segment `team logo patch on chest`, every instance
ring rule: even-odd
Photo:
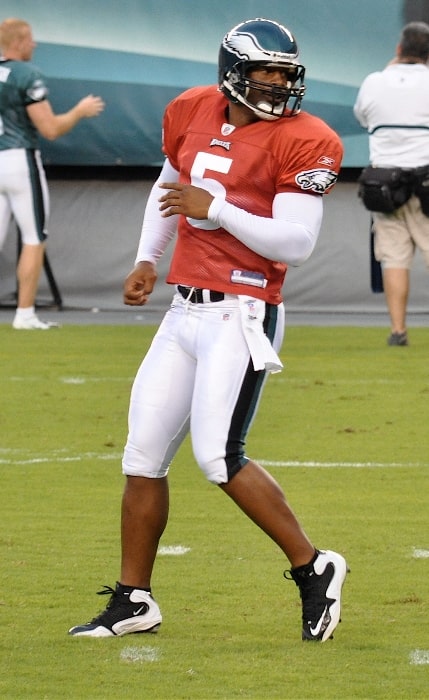
[[[228,136],[234,131],[236,127],[235,126],[228,123],[223,123],[221,128],[221,132],[222,136]]]
[[[231,147],[231,142],[221,140],[214,138],[213,138],[210,143],[210,147],[215,146],[219,146],[229,151]]]
[[[300,186],[302,190],[306,191],[310,190],[320,194],[322,194],[332,186],[336,181],[338,176],[336,172],[328,169],[315,169],[303,171],[299,173],[295,176],[295,182]]]

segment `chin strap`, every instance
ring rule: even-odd
[[[258,116],[261,120],[272,121],[279,119],[283,115],[284,111],[283,102],[281,108],[282,114],[276,114],[259,108],[259,105],[271,110],[271,105],[267,102],[261,101],[254,105],[246,101],[244,97],[233,88],[232,85],[225,80],[222,85],[228,90],[228,95],[233,102],[241,104],[245,106]],[[278,109],[279,105],[273,108]]]

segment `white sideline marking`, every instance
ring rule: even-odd
[[[429,665],[429,650],[422,650],[416,649],[410,653],[410,665]]]
[[[55,461],[56,463],[79,462],[90,460],[99,460],[103,461],[116,460],[122,460],[123,453],[111,452],[102,453],[90,452],[73,455],[67,455],[65,449],[59,450],[54,450],[49,453],[38,456],[26,457],[30,450],[16,450],[5,448],[0,448],[0,464],[9,465],[28,465],[45,463]],[[295,461],[276,461],[259,459],[255,460],[262,466],[269,467],[279,467],[344,468],[414,468],[429,467],[429,463],[422,463],[358,462],[351,462]]]
[[[423,549],[414,548],[413,551],[413,557],[416,558],[429,558],[429,550]]]
[[[125,647],[120,654],[120,659],[124,661],[133,663],[140,662],[154,662],[159,660],[159,653],[157,649],[152,647]]]
[[[284,467],[327,467],[368,468],[399,467],[418,467],[429,467],[428,463],[398,463],[366,462],[340,462],[296,461],[280,461],[256,460],[261,466]]]
[[[54,452],[50,456],[40,457],[36,457],[25,459],[8,459],[0,458],[0,464],[11,465],[33,465],[52,462],[60,463],[75,462],[79,462],[89,460],[99,460],[103,461],[114,460],[122,460],[122,453],[106,453],[102,454],[98,453],[84,453],[80,455],[70,456],[60,456]],[[0,453],[7,451],[5,450],[0,450]],[[11,449],[10,452],[14,452]]]
[[[388,385],[407,385],[408,381],[397,379],[377,379],[377,378],[354,380],[336,378],[335,380],[326,380],[321,383],[326,386],[334,386],[343,385],[347,386]],[[104,377],[59,377],[58,381],[65,383],[76,383],[76,384],[104,382],[133,382],[134,376],[126,377],[116,377],[106,376]],[[289,378],[283,377],[279,374],[273,375],[272,380],[278,383],[296,384],[302,386],[312,386],[314,381],[297,378]],[[46,380],[41,376],[19,376],[14,375],[4,379],[13,382],[43,382]]]
[[[163,546],[158,549],[158,554],[163,555],[169,555],[178,556],[183,555],[192,550],[188,547],[179,545],[177,546]]]
[[[329,379],[321,380],[320,383],[323,386],[336,386],[341,385],[350,386],[385,385],[400,384],[404,385],[408,384],[407,380],[398,379],[398,382],[394,379],[373,378],[365,379],[348,379],[336,378],[334,379]],[[283,376],[279,373],[274,373],[270,379],[278,383],[284,383],[310,387],[315,384],[315,380],[303,379],[299,377],[291,377]]]
[[[115,382],[128,383],[134,379],[131,377],[85,377],[87,378],[79,377],[62,377],[58,380],[65,384],[81,384],[90,383],[111,382]]]
[[[67,384],[82,384],[89,383],[112,382],[129,383],[133,381],[133,377],[82,377],[70,376],[72,377],[59,377],[56,381]],[[11,376],[6,379],[12,382],[45,382],[44,378],[40,376],[25,377],[17,376]]]

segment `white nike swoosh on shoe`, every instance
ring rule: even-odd
[[[313,636],[317,637],[320,632],[323,623],[325,619],[325,616],[328,610],[328,606],[326,604],[325,607],[319,620],[317,624],[313,629],[313,627],[309,627],[309,631]]]
[[[142,613],[142,612],[146,612],[148,606],[145,604],[143,605],[135,611],[132,612],[133,616],[136,616]]]

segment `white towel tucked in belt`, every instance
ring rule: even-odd
[[[243,332],[249,349],[255,371],[262,370],[266,370],[272,373],[282,371],[283,365],[265,333],[263,327],[263,322],[265,315],[265,302],[246,295],[238,295],[241,314]]]

